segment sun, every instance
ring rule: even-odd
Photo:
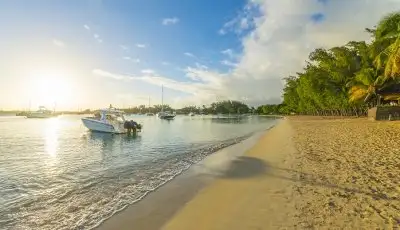
[[[71,92],[71,88],[69,83],[68,78],[65,74],[57,73],[53,73],[51,74],[36,74],[33,78],[34,84],[30,87],[33,87],[33,94],[31,99],[35,101],[35,104],[39,104],[47,106],[57,104],[67,104],[70,102]]]

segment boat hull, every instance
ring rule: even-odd
[[[161,119],[169,120],[173,120],[175,117],[175,115],[162,115],[158,117]]]
[[[100,121],[88,118],[82,118],[82,121],[85,127],[89,129],[91,131],[109,133],[126,133],[126,130],[122,128],[123,129],[113,126],[112,124],[108,124]]]

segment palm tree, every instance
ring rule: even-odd
[[[394,79],[400,77],[400,12],[396,12],[388,15],[381,20],[378,24],[377,28],[375,32],[375,40],[372,47],[377,54],[374,62],[378,70],[383,70],[384,75],[386,79],[390,78]]]
[[[385,83],[385,76],[376,76],[376,71],[372,68],[365,68],[357,72],[355,76],[354,81],[348,83],[346,87],[350,87],[349,94],[350,98],[349,99],[350,102],[357,102],[362,100],[367,101],[372,97],[370,96],[376,95],[376,91],[383,88]]]

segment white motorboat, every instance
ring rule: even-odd
[[[187,115],[190,116],[194,116],[196,115],[192,112],[191,112]]]
[[[133,121],[126,121],[124,116],[124,112],[111,107],[108,109],[103,109],[97,114],[93,117],[86,117],[81,119],[86,128],[87,128],[91,131],[110,133],[119,134],[126,133],[132,131],[132,130],[136,132],[141,130],[141,125]]]
[[[26,117],[29,118],[48,118],[58,116],[57,114],[56,114],[52,111],[47,109],[43,106],[40,106],[38,110],[34,112],[30,112],[26,114]]]

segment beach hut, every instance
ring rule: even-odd
[[[400,120],[400,84],[393,84],[377,91],[376,93],[377,97],[377,106],[373,107],[368,110],[368,118],[375,120]]]

